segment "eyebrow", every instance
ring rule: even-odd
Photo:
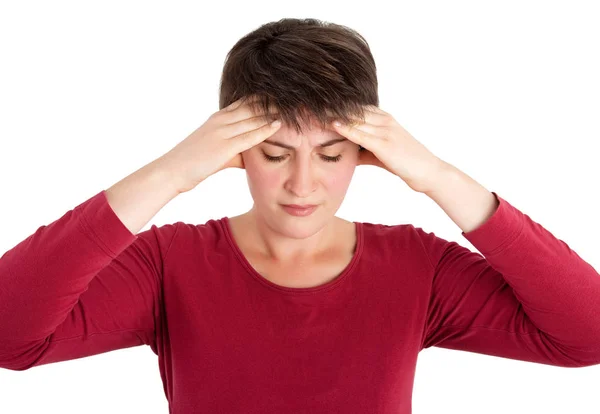
[[[348,139],[346,138],[337,138],[330,140],[318,145],[318,147],[324,148],[335,144],[339,142],[345,141]],[[267,143],[272,145],[281,147],[286,149],[293,150],[296,148],[288,145],[277,141],[265,140],[264,143]]]

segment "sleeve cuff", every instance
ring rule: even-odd
[[[90,237],[96,240],[101,247],[110,254],[113,258],[117,256],[131,244],[136,240],[138,236],[134,234],[127,228],[116,214],[108,202],[106,195],[106,191],[102,190],[82,204],[75,208],[84,224],[85,228],[90,231]]]
[[[470,242],[484,255],[491,255],[501,250],[506,245],[515,239],[521,233],[524,223],[523,213],[492,191],[493,194],[499,202],[497,209],[490,218],[477,228],[467,233],[461,232],[462,236]]]

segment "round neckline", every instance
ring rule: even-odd
[[[312,294],[329,291],[337,287],[345,281],[355,268],[363,250],[364,239],[362,222],[353,221],[355,227],[357,240],[355,250],[352,259],[340,274],[336,278],[318,286],[296,288],[279,285],[263,277],[250,263],[244,255],[234,238],[230,226],[229,217],[225,216],[219,220],[227,240],[236,256],[247,272],[252,278],[268,288],[282,293],[294,295],[303,295]]]

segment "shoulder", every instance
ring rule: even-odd
[[[201,242],[204,244],[209,244],[217,242],[225,238],[225,224],[222,218],[218,219],[210,219],[203,223],[188,223],[180,221],[173,224],[177,227],[177,233],[174,242],[185,243],[192,244],[196,242]]]
[[[392,243],[420,242],[422,238],[426,238],[434,233],[427,231],[421,227],[416,226],[410,223],[394,224],[384,224],[378,223],[362,222],[361,224],[366,237],[382,240]]]
[[[361,223],[363,228],[365,244],[369,249],[372,254],[384,256],[397,257],[405,256],[424,259],[429,262],[432,257],[439,257],[442,253],[451,242],[438,236],[432,231],[410,223],[396,224],[394,225],[364,222],[366,223]]]
[[[159,240],[165,258],[170,252],[176,251],[179,252],[196,249],[200,243],[204,248],[217,245],[219,241],[225,239],[222,219],[211,219],[203,223],[195,224],[179,221],[172,223],[160,225],[153,224],[150,229],[137,235],[147,239],[149,238]]]

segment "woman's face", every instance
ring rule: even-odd
[[[351,181],[359,156],[359,146],[341,135],[332,129],[322,129],[314,122],[299,135],[292,126],[282,125],[278,131],[261,143],[242,153],[243,160],[250,191],[254,201],[253,213],[260,216],[261,221],[268,223],[270,227],[295,238],[308,237],[326,225],[340,207]],[[312,214],[302,217],[292,215],[282,208],[282,204],[311,204],[318,205]],[[323,147],[319,145],[338,138],[342,141]],[[290,149],[270,144],[269,142],[278,142],[290,147]]]

